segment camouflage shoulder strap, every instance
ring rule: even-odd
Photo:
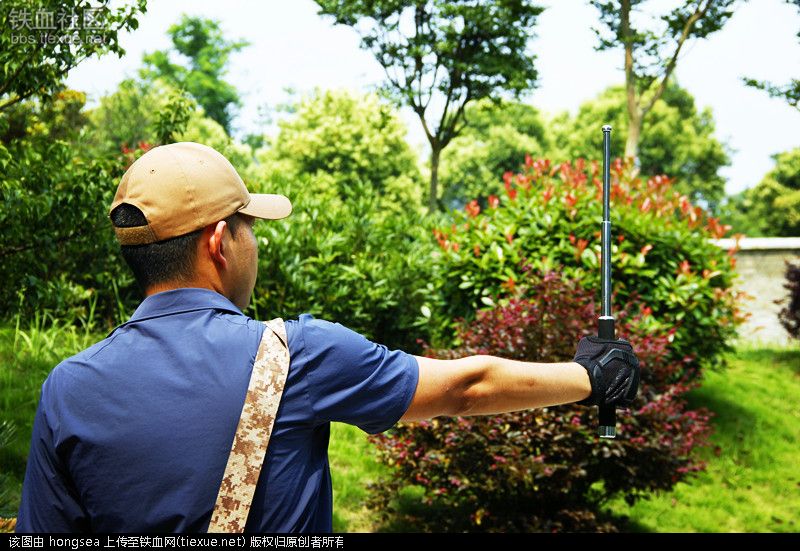
[[[215,532],[240,533],[244,531],[255,489],[264,460],[276,415],[283,391],[289,366],[288,343],[283,319],[277,318],[267,322],[257,353],[241,415],[208,529],[208,533]]]

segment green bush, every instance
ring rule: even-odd
[[[529,161],[524,173],[505,173],[506,195],[501,198],[491,197],[485,210],[474,200],[463,211],[454,213],[454,224],[434,232],[442,252],[440,269],[449,276],[438,279],[440,302],[432,309],[440,327],[446,326],[447,320],[470,316],[476,307],[493,304],[497,298],[514,290],[527,271],[560,270],[565,277],[579,281],[587,289],[596,289],[598,302],[602,186],[597,162],[588,165],[582,160],[553,167],[548,160]],[[654,329],[676,329],[671,347],[672,353],[690,368],[720,365],[722,352],[731,349],[730,342],[742,317],[735,302],[739,295],[732,287],[735,276],[733,250],[726,252],[708,241],[712,237],[721,237],[730,229],[671,189],[672,180],[663,175],[644,180],[630,177],[630,168],[617,159],[612,169],[611,210],[613,240],[612,253],[612,275],[614,300],[623,303],[635,299],[654,316]],[[447,339],[440,329],[437,336]]]
[[[174,90],[161,82],[147,84],[133,79],[124,79],[117,87],[115,91],[99,98],[98,105],[86,113],[89,120],[89,125],[81,139],[81,144],[88,156],[97,157],[117,154],[122,146],[132,147],[141,142],[154,143],[157,139],[156,125],[157,115],[168,104],[170,95]]]
[[[6,238],[0,248],[0,275],[5,284],[0,291],[0,311],[7,319],[19,312],[27,319],[35,312],[48,311],[56,317],[74,321],[87,318],[90,312],[111,326],[124,320],[142,298],[122,257],[106,212],[126,167],[153,145],[140,140],[137,144],[113,143],[122,134],[100,131],[89,122],[98,114],[109,113],[116,104],[126,105],[128,115],[145,107],[133,101],[136,90],[125,87],[113,96],[114,101],[89,116],[84,112],[85,94],[71,90],[63,90],[47,101],[32,100],[18,103],[0,117],[0,227]],[[149,113],[151,124],[171,127],[177,133],[184,131],[192,105],[167,95],[165,103]]]
[[[286,194],[293,202],[293,214],[283,221],[256,223],[255,230],[260,242],[259,276],[254,295],[254,311],[262,318],[277,316],[292,317],[304,312],[341,323],[387,346],[411,350],[420,348],[416,339],[428,338],[425,320],[421,313],[430,292],[429,283],[432,277],[432,255],[436,246],[430,238],[432,222],[420,217],[416,209],[410,208],[394,213],[388,212],[382,207],[384,198],[371,186],[363,185],[347,200],[340,199],[331,182],[326,182],[319,176],[284,176],[272,175],[269,190]]]
[[[434,219],[422,216],[422,184],[414,154],[405,141],[405,129],[394,111],[373,95],[361,96],[345,91],[318,91],[293,105],[294,116],[281,122],[281,130],[271,148],[260,151],[248,185],[265,193],[284,193],[293,201],[293,214],[285,220],[256,224],[256,233],[261,241],[259,275],[254,296],[254,314],[263,318],[280,315],[290,317],[306,312],[341,323],[381,343],[410,350],[420,348],[416,340],[428,337],[423,309],[432,288],[434,243],[430,237]]]
[[[0,202],[0,223],[5,239],[0,248],[0,278],[5,282],[0,292],[0,308],[6,317],[12,317],[19,307],[26,317],[37,311],[49,310],[68,318],[85,315],[94,289],[100,291],[105,298],[98,307],[97,313],[111,321],[116,317],[118,294],[115,298],[114,285],[124,285],[132,279],[125,276],[104,206],[110,204],[115,185],[121,175],[120,166],[111,158],[82,159],[66,141],[51,140],[47,132],[30,134],[23,138],[0,143]]]

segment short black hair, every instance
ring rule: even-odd
[[[124,245],[120,246],[122,256],[131,269],[140,288],[143,292],[155,284],[173,281],[189,281],[194,273],[198,240],[204,230],[200,229],[180,236],[149,244],[139,245]],[[135,227],[147,225],[147,220],[140,209],[130,204],[124,203],[116,207],[111,213],[110,217],[113,224],[118,227]],[[235,238],[242,218],[235,213],[225,219],[231,236]]]

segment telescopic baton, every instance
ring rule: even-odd
[[[609,124],[602,127],[603,135],[603,214],[601,238],[601,290],[602,306],[601,315],[598,320],[598,337],[603,339],[615,340],[615,321],[611,311],[611,236],[610,207],[610,136],[612,128]],[[599,437],[613,439],[616,435],[616,415],[615,406],[599,406]]]

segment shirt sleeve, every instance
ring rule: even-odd
[[[82,532],[88,529],[87,517],[62,463],[55,451],[53,441],[53,433],[47,421],[45,410],[45,382],[34,420],[31,443],[22,490],[21,500],[15,532]]]
[[[334,421],[352,424],[371,434],[383,432],[395,424],[407,410],[415,394],[419,373],[418,365],[415,357],[400,350],[389,351],[386,346],[372,342],[361,335],[339,324],[317,319],[305,313],[299,320],[304,343],[303,347],[311,406],[317,419],[321,421]]]

